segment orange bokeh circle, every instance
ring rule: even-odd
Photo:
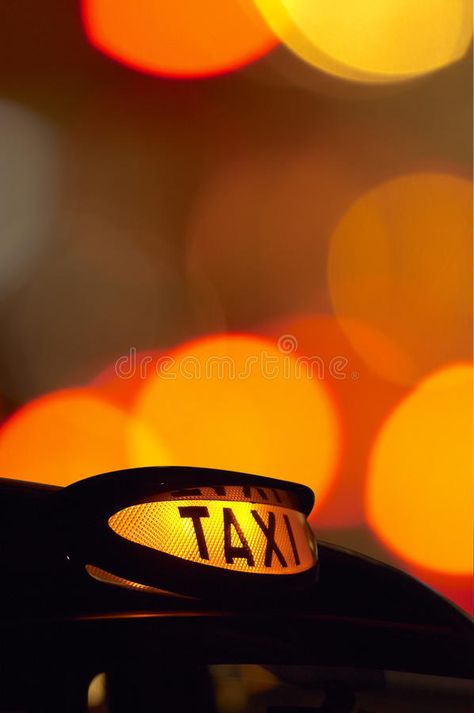
[[[455,364],[433,373],[406,397],[392,413],[380,431],[372,453],[366,495],[367,516],[370,525],[386,546],[405,562],[434,571],[454,575],[467,575],[472,572],[473,560],[472,521],[473,516],[472,495],[472,460],[473,432],[472,393],[473,379],[472,366],[468,364]]]
[[[349,328],[366,344],[373,350],[381,350],[388,357],[388,348],[384,338],[371,327],[355,321],[341,321],[330,315],[306,315],[294,316],[265,325],[263,331],[277,340],[282,335],[291,335],[294,340],[295,358],[306,367],[314,380],[324,385],[337,407],[344,436],[340,445],[340,456],[336,475],[322,507],[317,503],[313,515],[315,526],[322,528],[338,528],[359,525],[365,522],[363,495],[368,461],[375,436],[387,415],[406,393],[406,388],[382,379],[371,370],[353,347],[345,334],[344,327]]]
[[[256,9],[252,0],[179,0],[167,0],[83,0],[82,6],[83,22],[89,39],[93,45],[116,60],[142,72],[171,77],[189,77],[210,76],[238,69],[263,56],[277,44],[278,40]]]
[[[122,409],[129,411],[133,408],[133,404],[141,390],[145,385],[147,380],[159,371],[160,362],[162,358],[166,359],[166,355],[158,350],[138,350],[131,348],[128,353],[119,356],[110,364],[92,379],[89,386],[100,392],[101,397]]]
[[[220,468],[252,473],[301,482],[314,488],[318,500],[323,500],[331,484],[338,454],[339,436],[337,416],[324,385],[296,374],[293,356],[280,351],[272,341],[249,335],[217,335],[188,343],[173,354],[174,363],[170,363],[163,374],[154,376],[147,381],[136,402],[135,415],[165,446],[174,464]],[[139,463],[149,461],[149,443],[144,442],[139,432],[132,430],[130,440],[134,460]]]
[[[130,417],[123,411],[104,399],[91,389],[68,389],[43,396],[27,404],[5,422],[0,430],[0,476],[63,486],[89,476],[133,466],[127,447],[127,434],[131,424]],[[160,449],[156,437],[154,443],[154,459],[159,464],[158,454]],[[146,430],[139,424],[133,425],[142,432],[142,438],[146,438]],[[161,464],[166,463],[165,451],[161,449],[162,457]]]

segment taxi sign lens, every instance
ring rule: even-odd
[[[109,525],[114,532],[128,540],[182,559],[210,566],[247,573],[270,574],[295,574],[310,569],[316,563],[316,550],[313,536],[303,514],[280,504],[219,499],[200,499],[178,497],[172,500],[174,494],[167,494],[167,499],[130,506],[114,514],[109,520]]]

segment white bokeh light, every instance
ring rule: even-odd
[[[31,110],[12,101],[0,99],[0,291],[12,286],[21,280],[50,237],[54,219],[59,173],[58,141],[53,128]]]

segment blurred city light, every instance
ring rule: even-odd
[[[337,417],[325,385],[311,378],[304,369],[299,370],[293,354],[282,343],[281,349],[272,341],[248,335],[218,335],[188,343],[168,357],[160,374],[154,374],[146,383],[137,400],[134,412],[139,423],[143,423],[164,444],[173,464],[220,468],[270,476],[283,479],[295,479],[314,488],[319,502],[323,501],[333,478],[339,452],[339,431]],[[130,439],[133,459],[139,466],[150,462],[149,441],[144,441],[142,431],[134,429]]]
[[[167,336],[171,341],[186,320],[186,308],[172,298],[179,292],[179,278],[167,264],[155,262],[141,270],[142,279],[133,271],[139,269],[141,261],[136,255],[133,243],[129,248],[117,239],[110,243],[109,262],[106,270],[100,263],[100,255],[95,259],[73,240],[96,226],[78,216],[68,232],[70,238],[44,261],[37,263],[34,275],[20,290],[8,297],[5,322],[9,331],[9,339],[5,349],[5,357],[12,369],[23,371],[21,379],[12,378],[8,386],[10,395],[23,400],[44,392],[70,385],[83,384],[90,380],[100,367],[108,363],[117,355],[127,352],[132,344],[140,348]],[[102,248],[111,231],[104,226]],[[128,274],[124,272],[127,261],[130,267]],[[91,239],[90,231],[84,241]]]
[[[256,4],[274,32],[296,54],[319,69],[345,79],[366,82],[379,82],[398,81],[436,70],[461,58],[467,50],[472,37],[472,4],[467,0],[432,0],[428,3],[409,0],[386,0],[369,3],[365,0],[324,0],[316,3],[312,0],[256,0]]]
[[[362,524],[365,519],[363,496],[370,450],[377,433],[390,410],[395,406],[406,392],[403,387],[386,381],[376,375],[353,348],[344,331],[342,323],[332,315],[302,315],[276,320],[263,328],[264,332],[276,338],[282,334],[293,334],[298,353],[312,371],[312,378],[323,384],[331,396],[340,417],[341,427],[344,436],[336,476],[323,506],[318,499],[312,517],[316,528],[346,528]],[[376,331],[365,325],[352,321],[347,326],[374,349],[380,348],[383,354],[387,353],[385,341]]]
[[[381,430],[372,452],[366,496],[367,516],[370,524],[386,546],[408,563],[438,572],[459,575],[472,574],[473,560],[472,523],[473,515],[472,492],[473,438],[473,374],[471,365],[458,364],[447,367],[429,376],[395,409]]]
[[[83,20],[88,37],[94,46],[113,58],[137,70],[172,77],[195,77],[219,74],[237,69],[265,54],[277,44],[278,40],[255,8],[252,0],[199,0],[183,0],[176,2],[161,0],[83,0]]]
[[[51,240],[55,211],[57,207],[60,160],[58,146],[59,140],[52,126],[45,120],[27,107],[5,99],[0,100],[0,290],[15,287],[24,280],[35,261]]]
[[[113,363],[109,365],[91,380],[89,386],[100,391],[101,396],[110,401],[117,406],[126,410],[131,410],[136,399],[148,380],[159,370],[160,358],[164,355],[158,350],[138,350],[132,347],[127,354],[120,355]]]
[[[413,384],[423,375],[446,362],[471,358],[472,288],[472,182],[455,175],[436,173],[414,173],[395,178],[378,186],[355,201],[339,222],[332,236],[328,264],[328,276],[335,313],[345,320],[342,326],[353,345],[374,371],[383,377],[400,383]],[[376,348],[355,330],[348,318],[367,324],[384,337],[386,346],[379,342]]]
[[[146,427],[135,423],[128,414],[105,400],[95,391],[83,389],[71,389],[57,392],[38,398],[16,412],[0,429],[0,476],[64,486],[72,482],[96,474],[133,466],[127,446],[127,440],[130,429],[140,432],[141,442],[148,443]],[[165,451],[159,444],[157,434],[152,434],[154,464],[166,463]]]
[[[106,677],[104,673],[98,673],[91,681],[88,687],[87,701],[89,710],[93,710],[104,705],[106,700]]]

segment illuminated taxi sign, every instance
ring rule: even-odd
[[[300,591],[315,581],[317,570],[317,547],[306,519],[315,503],[312,491],[304,486],[269,478],[213,469],[186,467],[150,467],[133,469],[95,476],[73,484],[59,492],[57,506],[67,562],[96,580],[140,591],[163,590],[183,596],[238,601],[293,591]]]
[[[293,574],[307,570],[315,565],[316,550],[312,534],[306,522],[305,515],[283,504],[293,504],[287,494],[273,490],[221,486],[217,492],[212,488],[202,488],[191,491],[179,491],[162,495],[160,500],[131,506],[116,513],[108,521],[111,529],[119,535],[133,542],[184,560],[220,568],[252,574]]]

